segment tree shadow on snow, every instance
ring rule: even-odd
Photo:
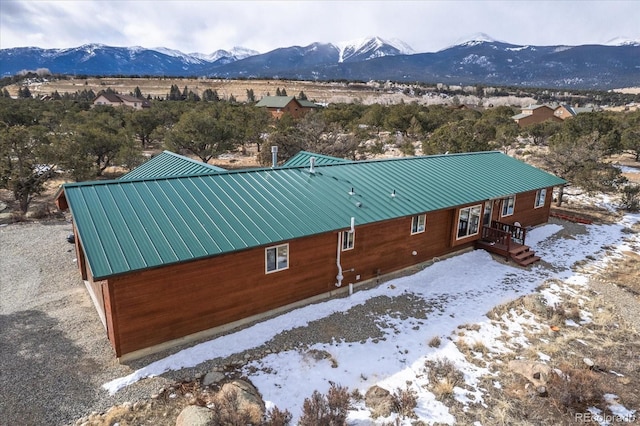
[[[83,351],[59,329],[57,320],[38,310],[26,310],[7,315],[0,315],[0,402],[0,424],[39,425],[69,424],[83,415],[82,407],[88,407],[97,399],[96,391],[91,384],[90,377],[96,366],[94,362],[83,356]]]

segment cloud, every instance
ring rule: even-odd
[[[99,43],[117,46],[165,47],[188,52],[210,53],[216,50],[242,46],[265,52],[276,48],[297,45],[304,46],[314,42],[338,42],[374,35],[389,39],[398,38],[421,52],[440,50],[475,33],[484,32],[496,39],[518,44],[532,44],[541,45],[603,43],[618,36],[640,39],[637,18],[640,14],[640,3],[633,1],[548,1],[526,2],[494,1],[358,1],[157,1],[135,0],[128,1],[84,0],[52,1],[2,0],[0,19],[0,47],[33,46],[49,48],[73,47],[88,43]]]

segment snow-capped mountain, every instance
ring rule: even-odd
[[[617,37],[615,38],[610,40],[605,43],[605,45],[610,46],[640,46],[640,39],[631,39],[624,37]]]
[[[406,55],[415,53],[415,51],[407,44],[399,40],[394,40],[388,41],[378,37],[368,37],[359,39],[336,43],[335,44],[339,51],[339,57],[338,62],[347,62],[351,60],[366,60],[379,57],[401,55]]]
[[[148,49],[140,47],[111,47],[99,44],[90,44],[70,49],[42,49],[33,47],[0,49],[0,75],[9,76],[24,70],[49,69],[52,73],[93,75],[202,76],[225,78],[287,78],[305,80],[383,80],[457,84],[480,84],[500,86],[524,86],[586,89],[590,88],[605,89],[635,86],[640,80],[640,41],[619,38],[611,41],[606,45],[554,46],[517,45],[495,40],[488,35],[480,33],[467,38],[455,45],[434,53],[414,53],[410,47],[400,41],[370,37],[338,43],[315,43],[305,46],[282,47],[263,54],[244,48],[234,48],[229,51],[219,50],[210,54],[192,53],[187,54],[164,48]]]
[[[230,50],[225,50],[219,49],[210,54],[206,54],[198,53],[197,52],[188,54],[190,56],[194,57],[210,62],[215,62],[219,61],[223,59],[227,61],[227,63],[247,58],[247,57],[254,56],[259,54],[259,52],[254,50],[242,47],[235,47]]]

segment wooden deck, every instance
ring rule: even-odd
[[[526,236],[526,229],[518,226],[493,221],[491,227],[484,227],[482,233],[482,238],[476,242],[476,247],[494,253],[504,256],[507,261],[512,260],[520,266],[527,266],[540,260],[540,257],[535,255],[535,252],[528,246],[524,244]]]

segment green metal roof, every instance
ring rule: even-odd
[[[301,99],[296,99],[301,106],[309,108],[319,108],[319,105],[313,102],[307,100]]]
[[[169,151],[163,151],[162,153],[152,158],[130,172],[120,177],[119,180],[127,180],[176,176],[217,173],[226,171],[225,169],[195,160],[189,158]]]
[[[315,165],[324,165],[331,164],[348,163],[353,162],[350,160],[336,157],[304,151],[300,151],[292,157],[284,163],[283,163],[282,167],[293,166],[310,166],[310,158],[315,158]]]
[[[255,105],[258,107],[284,108],[288,104],[296,98],[293,96],[265,96]]]
[[[65,184],[64,192],[94,279],[102,279],[113,275],[216,255],[346,228],[354,216],[356,226],[364,224],[467,204],[566,183],[561,179],[499,152],[484,152],[356,162],[316,166],[314,175],[309,173],[308,167],[292,167],[231,171],[225,173],[151,179],[105,181]]]

